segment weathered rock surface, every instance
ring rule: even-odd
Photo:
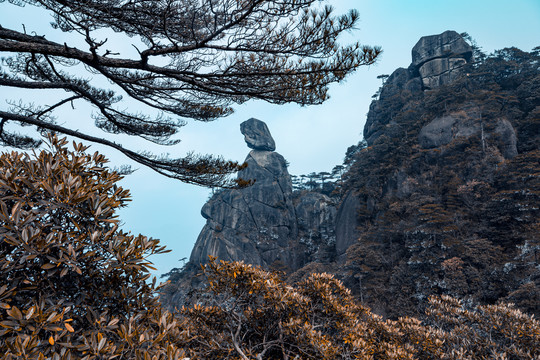
[[[463,66],[472,60],[472,48],[456,31],[447,31],[441,34],[422,37],[412,49],[412,62],[408,69],[398,68],[389,76],[381,90],[380,97],[371,103],[363,133],[368,145],[372,145],[377,138],[383,134],[391,136],[392,129],[391,125],[392,117],[388,115],[391,110],[381,104],[386,100],[391,100],[396,104],[401,101],[405,103],[415,96],[421,96],[424,90],[430,90],[453,82],[461,73]]]
[[[336,262],[333,271],[366,304],[383,316],[396,317],[407,313],[422,313],[430,296],[444,294],[486,303],[516,301],[520,308],[537,315],[540,311],[536,299],[540,293],[540,270],[529,249],[538,244],[534,225],[540,215],[540,179],[539,175],[540,133],[536,125],[540,108],[538,56],[513,48],[501,50],[505,55],[491,55],[470,67],[472,50],[455,31],[422,38],[413,50],[412,65],[407,69],[398,69],[388,77],[370,107],[364,132],[367,147],[354,158],[347,174],[349,192],[340,204],[336,221]]]
[[[310,261],[327,261],[328,253],[335,253],[335,223],[337,211],[337,204],[335,200],[323,194],[315,192],[307,192],[298,197],[294,200],[299,232],[299,242],[307,247],[305,250],[309,256]]]
[[[254,118],[252,118],[240,124],[241,131],[249,148],[258,150],[273,151],[276,149],[274,139],[273,139],[267,126],[264,122]]]
[[[288,250],[290,239],[296,239],[298,233],[297,229],[295,211],[291,198],[292,190],[291,180],[286,168],[285,159],[279,154],[268,151],[252,150],[246,159],[248,167],[240,172],[238,176],[244,179],[254,179],[256,184],[244,189],[224,190],[214,195],[203,207],[201,214],[207,219],[207,223],[200,234],[191,255],[190,261],[197,263],[203,263],[207,261],[209,255],[225,260],[242,260],[248,263],[268,267],[274,262],[295,263]]]
[[[454,31],[449,30],[437,35],[424,36],[416,43],[411,52],[412,56],[412,66],[418,67],[431,60],[439,58],[465,58],[468,62],[472,56],[472,47],[463,39],[461,35]]]
[[[344,198],[337,213],[336,220],[336,252],[338,256],[344,254],[347,249],[358,240],[360,233],[358,226],[358,218],[357,213],[360,206],[360,202],[353,192],[349,192]]]
[[[215,195],[202,207],[201,214],[207,221],[198,238],[190,258],[191,263],[199,264],[208,261],[208,255],[224,260],[234,261],[239,260],[266,268],[271,268],[279,264],[286,264],[288,269],[296,270],[312,259],[318,252],[320,247],[334,246],[334,221],[337,205],[329,198],[321,194],[308,193],[293,200],[293,192],[291,178],[287,170],[286,162],[282,155],[266,149],[275,148],[274,142],[265,123],[255,119],[251,119],[241,124],[241,130],[249,147],[254,148],[245,159],[248,167],[238,173],[239,178],[256,180],[253,185],[243,189],[223,190]]]
[[[377,100],[372,102],[364,131],[367,143],[348,164],[344,185],[346,190],[336,211],[336,199],[314,192],[293,190],[283,157],[271,150],[275,148],[267,127],[255,120],[247,121],[242,130],[251,151],[246,160],[250,165],[238,176],[256,179],[256,184],[248,189],[223,191],[213,196],[201,211],[207,221],[184,272],[178,273],[176,285],[169,287],[169,308],[177,306],[190,288],[202,286],[193,275],[210,254],[224,260],[241,260],[267,268],[285,270],[289,281],[298,281],[313,272],[330,272],[340,278],[360,300],[383,316],[393,317],[423,313],[426,301],[433,294],[448,294],[481,302],[513,301],[525,310],[538,314],[537,302],[540,286],[540,274],[534,252],[540,188],[538,173],[539,137],[535,123],[540,105],[536,84],[539,78],[533,63],[521,63],[519,72],[496,75],[497,86],[490,77],[476,76],[488,73],[499,74],[498,68],[490,69],[487,63],[467,68],[471,74],[452,84],[454,77],[470,59],[470,49],[454,31],[422,38],[413,51],[413,62],[409,68],[396,70],[386,81]],[[496,88],[504,83],[504,91]]]
[[[428,124],[422,128],[419,134],[419,142],[423,149],[431,148],[435,148],[447,144],[452,140],[453,136],[453,126],[456,122],[456,118],[452,116],[444,116],[435,119]]]
[[[517,139],[516,132],[512,125],[504,118],[494,120],[496,124],[495,128],[491,128],[484,127],[480,109],[473,104],[468,104],[459,110],[437,118],[431,121],[420,130],[418,137],[419,144],[424,149],[438,148],[445,145],[449,144],[453,141],[462,141],[473,136],[478,136],[483,143],[482,147],[493,146],[497,147],[504,158],[508,159],[517,155]]]
[[[442,34],[422,37],[412,49],[412,62],[411,67],[413,72],[419,73],[425,88],[432,89],[451,82],[455,80],[460,74],[460,69],[471,60],[473,51],[471,46],[455,31],[447,31]]]

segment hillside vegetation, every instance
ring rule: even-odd
[[[378,99],[373,102],[367,119],[373,136],[356,148],[349,169],[344,176],[344,189],[356,198],[359,239],[349,248],[342,263],[347,269],[337,271],[348,286],[368,304],[387,316],[419,313],[430,295],[444,294],[473,299],[481,303],[493,304],[500,300],[515,302],[521,309],[539,315],[540,283],[540,100],[540,47],[529,53],[515,48],[506,48],[488,56],[478,53],[476,62],[467,64],[458,80],[431,90],[411,90],[402,84],[395,73],[387,79]]]
[[[282,275],[238,262],[219,262],[213,259],[204,268],[203,286],[192,294],[192,302],[172,313],[164,310],[157,300],[155,286],[147,283],[151,266],[146,257],[166,251],[156,240],[119,231],[116,212],[129,198],[129,192],[115,184],[122,177],[105,167],[106,159],[97,153],[87,155],[85,146],[73,143],[74,151],[67,150],[65,140],[49,136],[50,148],[38,154],[0,153],[0,350],[3,359],[153,359],[451,359],[486,358],[533,359],[540,355],[540,325],[537,320],[507,305],[475,306],[446,296],[430,298],[426,321],[405,317],[395,321],[384,319],[359,303],[339,280],[328,274],[314,274],[292,286],[281,280]]]

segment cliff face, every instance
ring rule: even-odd
[[[342,266],[337,271],[351,289],[378,312],[390,316],[420,312],[427,297],[432,294],[445,294],[473,299],[483,303],[513,302],[528,312],[540,314],[540,240],[538,236],[540,210],[540,51],[526,53],[514,48],[506,49],[473,63],[470,47],[453,31],[422,38],[412,51],[413,62],[408,69],[399,69],[387,78],[378,98],[371,105],[364,131],[367,146],[357,153],[346,177],[348,191],[337,216],[337,250]],[[355,217],[356,221],[341,221]]]
[[[244,189],[220,191],[201,209],[207,223],[201,232],[181,281],[168,287],[164,301],[175,306],[187,286],[188,273],[211,255],[224,260],[241,260],[267,268],[285,271],[292,282],[312,272],[333,272],[365,303],[379,313],[390,317],[421,313],[426,299],[432,294],[446,294],[473,299],[483,303],[494,303],[500,300],[513,302],[526,311],[539,315],[540,281],[540,111],[540,49],[527,53],[511,48],[474,60],[472,47],[456,32],[449,32],[421,38],[412,51],[412,63],[407,69],[399,68],[387,78],[379,93],[379,98],[372,102],[364,130],[365,143],[360,143],[346,162],[347,170],[340,181],[342,197],[330,198],[316,191],[293,191],[285,160],[275,151],[275,144],[264,122],[252,119],[242,124],[241,130],[251,151],[246,160],[249,165],[238,177],[257,180],[253,186]]]
[[[464,67],[473,60],[473,49],[456,31],[447,31],[441,34],[422,37],[413,48],[411,52],[412,62],[408,68],[398,68],[388,77],[380,91],[379,99],[372,102],[364,129],[363,134],[368,146],[372,146],[380,136],[393,139],[397,142],[402,142],[401,136],[408,136],[410,132],[415,130],[409,124],[395,120],[396,114],[412,111],[418,104],[425,92],[451,83],[463,75]],[[466,126],[467,122],[463,120],[457,124],[455,117],[447,116],[442,119],[435,119],[424,128],[419,140],[424,148],[440,146],[444,142],[448,143],[453,138],[465,135],[470,137],[472,129]],[[353,244],[357,241],[359,235],[357,221],[350,221],[357,218],[356,214],[360,202],[351,194],[347,194],[340,210],[337,220],[339,225],[336,230],[337,238],[337,252],[340,256]],[[393,179],[402,185],[395,191],[399,192],[406,191],[403,180],[403,172],[400,172],[399,179]],[[373,208],[376,200],[372,197],[368,197],[364,202],[369,203],[368,207]]]

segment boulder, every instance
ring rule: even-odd
[[[411,66],[417,68],[429,61],[439,58],[463,58],[468,61],[470,61],[472,57],[472,47],[455,31],[448,30],[441,34],[421,37],[411,51],[412,57],[412,62]]]
[[[410,74],[408,70],[404,68],[398,68],[391,74],[385,82],[383,87],[381,90],[380,99],[390,98],[400,93],[403,89],[405,85],[411,78]]]
[[[448,84],[456,80],[461,75],[461,68],[468,62],[463,58],[445,58],[443,59],[435,59],[427,62],[420,67],[419,71],[424,87],[429,89],[433,89],[445,84]]]
[[[434,148],[444,145],[448,144],[452,140],[453,136],[453,131],[452,127],[456,121],[456,118],[451,116],[443,116],[435,119],[422,128],[418,136],[420,145],[425,149]]]
[[[514,128],[508,120],[500,118],[495,129],[495,134],[499,137],[500,141],[499,148],[501,152],[505,159],[509,159],[514,157],[518,154],[517,147],[517,137],[516,132]]]
[[[276,149],[274,139],[273,139],[267,126],[264,122],[254,118],[252,118],[240,124],[241,131],[247,144],[249,148],[257,150],[269,151],[273,151]]]
[[[461,68],[467,63],[471,61],[473,52],[472,48],[456,31],[447,31],[441,34],[422,37],[412,49],[412,62],[410,67],[414,73],[419,74],[425,88],[431,89],[453,82],[460,74]]]
[[[515,130],[509,121],[503,118],[488,121],[496,126],[484,125],[479,107],[472,102],[463,106],[458,110],[432,120],[420,130],[418,137],[418,142],[423,149],[439,148],[449,144],[453,141],[457,140],[461,141],[476,135],[484,139],[485,143],[483,146],[497,148],[500,153],[505,159],[509,159],[517,155],[517,138]]]

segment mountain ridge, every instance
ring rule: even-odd
[[[342,178],[334,183],[303,185],[303,189],[294,191],[283,159],[278,171],[269,177],[261,176],[259,162],[247,158],[249,165],[241,177],[258,179],[253,187],[241,190],[225,190],[214,196],[203,208],[207,224],[200,235],[189,263],[184,270],[170,273],[171,284],[164,289],[163,302],[170,305],[178,304],[194,281],[188,279],[209,254],[224,260],[240,260],[270,269],[281,270],[290,281],[298,280],[313,272],[330,272],[342,279],[352,292],[379,314],[390,317],[420,314],[429,295],[447,294],[486,303],[511,300],[524,310],[539,315],[538,300],[540,296],[539,244],[540,162],[540,52],[537,47],[530,54],[511,47],[487,56],[465,41],[466,37],[451,30],[441,34],[422,37],[412,51],[413,60],[408,69],[400,68],[388,76],[370,107],[364,131],[365,141],[349,148]],[[209,209],[217,203],[230,203],[246,195],[241,206],[223,208],[216,218]],[[264,158],[278,156],[272,151],[259,149],[245,136],[250,148]],[[216,244],[228,242],[234,251],[218,251],[208,244],[210,239]],[[260,234],[261,226],[270,229],[281,224],[288,229]],[[234,220],[227,233],[215,226]],[[252,213],[253,226],[241,218],[246,212]],[[287,183],[286,191],[276,191],[276,184]],[[271,202],[271,209],[256,207]]]

